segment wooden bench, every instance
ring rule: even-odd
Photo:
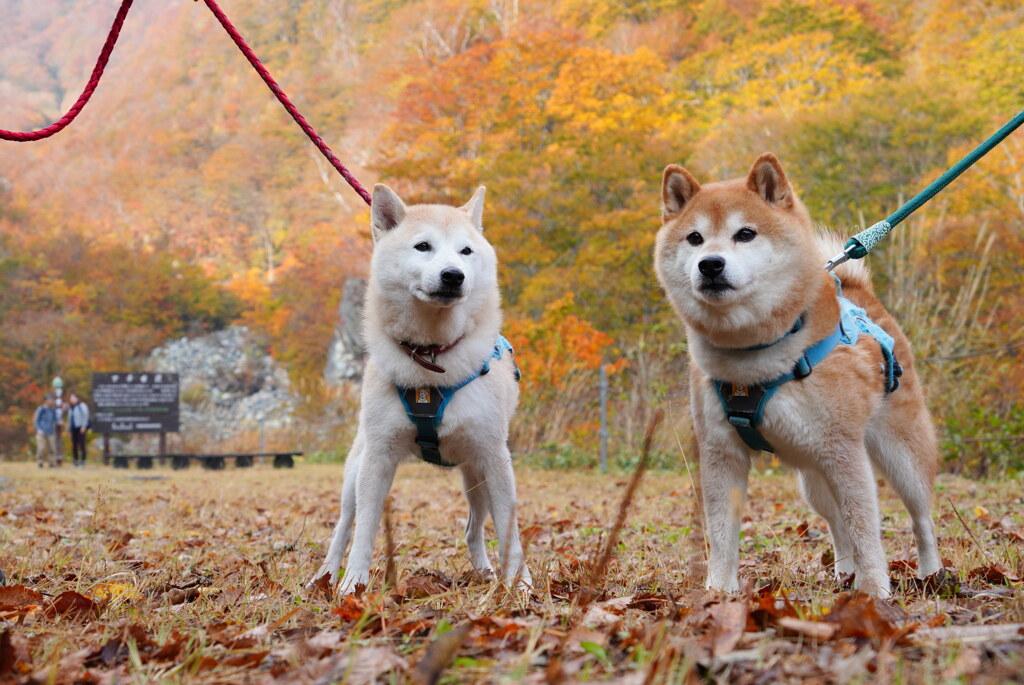
[[[121,468],[125,469],[129,468],[130,460],[136,460],[136,467],[139,469],[153,469],[155,459],[162,459],[161,457],[152,455],[130,454],[119,454],[110,456],[113,468]]]
[[[170,459],[172,468],[176,470],[188,468],[192,460],[199,461],[203,468],[211,470],[225,470],[228,459],[234,459],[237,468],[247,468],[253,466],[255,457],[272,457],[274,468],[293,468],[295,457],[304,455],[300,450],[290,452],[232,453],[220,454],[188,454],[174,453],[161,456],[133,454],[112,455],[111,459],[114,468],[129,468],[130,460],[135,459],[137,469],[151,469],[155,459],[159,459],[162,464],[164,459]]]
[[[220,454],[178,454],[172,455],[172,468],[179,469],[188,468],[192,459],[199,461],[204,468],[212,470],[223,470],[226,466],[227,460],[234,459],[237,467],[242,468],[252,467],[255,458],[272,457],[274,468],[293,468],[295,457],[304,455],[301,451],[287,452],[232,453]]]

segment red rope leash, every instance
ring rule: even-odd
[[[204,0],[219,22],[288,113],[331,164],[368,205],[373,201],[370,194],[336,156],[294,105],[224,13],[214,0]],[[73,121],[88,102],[100,81],[133,0],[123,0],[86,87],[76,102],[63,117],[53,124],[37,131],[23,132],[0,130],[0,139],[17,142],[28,142],[44,139],[61,131]]]
[[[298,110],[274,79],[218,5],[214,0],[203,0],[225,30],[285,109],[331,164],[369,206],[372,202],[371,195],[359,182],[337,157]]]
[[[75,103],[64,116],[54,123],[42,129],[26,132],[9,131],[0,129],[0,139],[15,142],[30,142],[40,140],[51,136],[61,131],[73,121],[88,102],[99,83],[117,40],[126,16],[134,0],[123,0],[110,31],[101,51],[87,85]]]

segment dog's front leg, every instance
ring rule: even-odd
[[[333,532],[329,548],[323,563],[307,585],[312,586],[317,579],[329,574],[331,583],[337,582],[339,570],[351,535],[355,517],[356,505],[356,485],[358,480],[359,468],[364,456],[365,445],[363,439],[362,432],[358,432],[345,464],[339,518]]]
[[[391,487],[398,462],[400,457],[386,453],[372,453],[367,451],[360,464],[356,482],[355,499],[355,528],[352,545],[344,575],[339,586],[339,594],[344,595],[354,593],[359,585],[367,586],[369,579],[369,572],[372,561],[373,544],[387,495]]]
[[[742,511],[745,505],[750,459],[747,450],[734,444],[731,435],[702,441],[700,448],[700,460],[701,480],[710,552],[706,587],[729,592],[738,592],[739,538]]]
[[[483,574],[493,573],[493,568],[488,558],[485,543],[485,522],[491,508],[487,485],[483,476],[477,468],[465,463],[461,467],[464,484],[465,493],[469,507],[465,538],[472,565],[475,570]]]
[[[491,512],[499,543],[499,555],[505,581],[511,585],[518,582],[527,587],[532,587],[532,578],[526,565],[520,541],[516,510],[516,495],[515,478],[509,451],[505,447],[502,452],[488,456],[483,461],[483,472],[490,502]]]

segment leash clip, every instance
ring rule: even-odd
[[[850,256],[844,251],[826,262],[825,268],[826,272],[831,272],[834,268],[850,259]]]

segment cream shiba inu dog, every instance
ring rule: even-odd
[[[504,580],[531,584],[517,531],[515,479],[507,443],[509,424],[518,401],[518,373],[510,347],[500,333],[502,319],[495,252],[483,234],[483,187],[461,208],[433,205],[407,205],[387,186],[374,187],[371,217],[374,246],[364,314],[364,332],[367,354],[357,435],[345,465],[340,516],[325,560],[315,578],[328,574],[336,581],[344,553],[354,529],[352,548],[339,591],[345,595],[368,583],[375,534],[398,463],[412,455],[442,466],[454,466],[461,470],[470,511],[465,536],[472,565],[480,572],[493,572],[485,549],[484,526],[488,513],[492,516],[499,542],[498,548]]]
[[[880,537],[880,514],[872,464],[878,468],[897,492],[910,513],[919,557],[918,572],[922,578],[941,569],[929,510],[937,461],[937,442],[906,337],[874,295],[867,272],[858,261],[836,269],[836,278],[821,268],[829,255],[838,251],[836,240],[819,235],[775,156],[766,153],[756,160],[747,177],[702,185],[681,166],[669,165],[663,175],[663,225],[656,240],[655,269],[668,298],[685,325],[689,344],[691,405],[698,446],[710,552],[707,587],[729,591],[738,591],[739,533],[751,456],[759,449],[772,449],[781,461],[798,469],[802,492],[811,506],[826,519],[834,543],[836,576],[855,573],[855,587],[878,597],[890,596],[888,569]]]

